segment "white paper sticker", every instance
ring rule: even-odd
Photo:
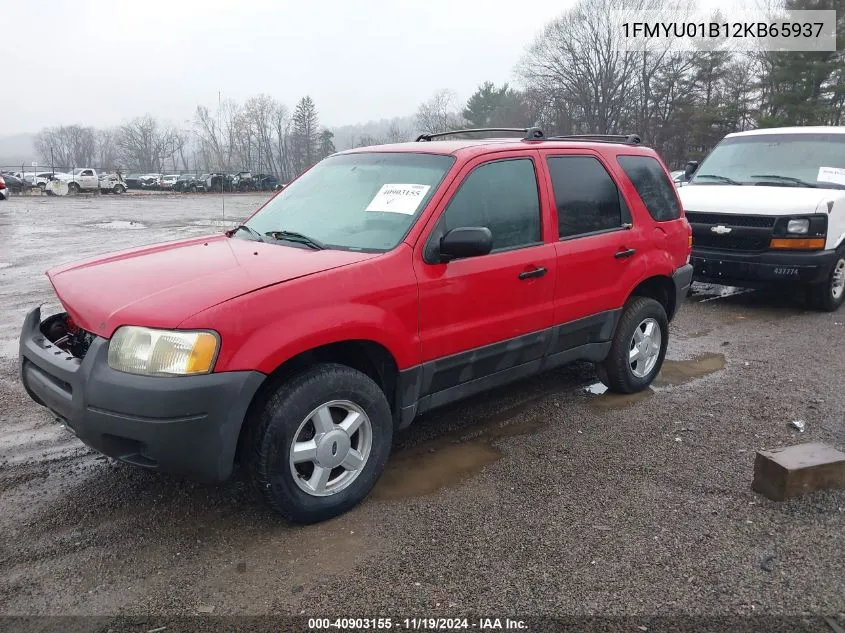
[[[411,215],[415,213],[430,187],[429,185],[411,184],[388,184],[383,185],[365,210],[369,212],[387,212]]]
[[[845,169],[832,167],[820,167],[817,177],[817,182],[829,182],[842,185],[845,185]]]

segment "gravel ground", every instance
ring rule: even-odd
[[[845,310],[832,314],[809,313],[798,299],[773,292],[750,292],[716,286],[698,287],[673,324],[667,364],[653,390],[627,398],[598,393],[590,365],[577,364],[426,416],[397,438],[389,468],[368,501],[342,517],[316,526],[294,527],[271,515],[247,494],[242,479],[214,487],[118,465],[85,448],[24,394],[17,377],[17,335],[25,313],[36,303],[55,301],[42,271],[62,262],[130,246],[212,232],[248,215],[266,197],[226,195],[224,220],[220,196],[206,195],[18,197],[0,205],[0,225],[6,245],[0,252],[0,582],[0,615],[146,616],[151,628],[165,617],[186,615],[447,616],[458,614],[670,617],[845,615],[845,491],[828,491],[785,503],[770,502],[750,491],[755,450],[818,440],[845,449]],[[808,421],[803,435],[787,426],[794,418]]]

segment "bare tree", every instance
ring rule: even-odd
[[[51,159],[55,165],[65,169],[80,166],[91,166],[96,162],[98,145],[95,128],[76,125],[69,125],[46,128],[37,135],[35,141],[35,146],[41,160],[45,163],[50,163]]]
[[[157,120],[148,114],[142,117],[136,118],[120,127],[117,144],[121,159],[128,166],[147,172],[162,172],[165,160],[173,155],[176,150],[176,133],[173,128],[166,126],[161,126]]]
[[[419,106],[416,116],[416,123],[419,131],[423,133],[435,133],[460,128],[463,122],[455,92],[447,89],[443,89],[434,94],[431,98]]]

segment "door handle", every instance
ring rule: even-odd
[[[635,249],[624,249],[626,250],[621,250],[615,253],[614,257],[618,259],[622,258],[626,258],[631,256],[635,254]]]
[[[543,267],[537,267],[532,270],[521,272],[518,276],[520,280],[523,280],[533,278],[545,276],[547,269]]]

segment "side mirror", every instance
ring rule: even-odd
[[[690,180],[698,168],[700,162],[696,161],[688,161],[685,166],[683,178],[687,181]]]
[[[487,227],[462,227],[450,230],[440,239],[439,254],[440,263],[455,259],[485,255],[492,251],[492,233]]]

